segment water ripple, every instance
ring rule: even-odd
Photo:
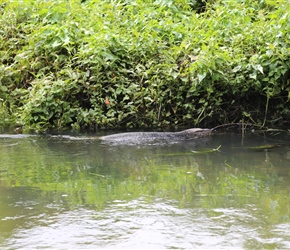
[[[251,207],[243,209],[226,208],[212,209],[192,208],[180,209],[172,202],[159,200],[149,203],[144,199],[128,201],[115,200],[104,211],[99,211],[82,207],[73,211],[60,211],[48,216],[44,214],[37,218],[32,217],[28,227],[21,230],[16,231],[11,239],[7,241],[5,247],[15,249],[47,248],[84,249],[100,248],[127,249],[208,249],[224,248],[239,249],[263,247],[273,245],[286,248],[290,246],[290,242],[287,238],[290,232],[290,225],[286,224],[277,225],[271,232],[271,237],[261,234],[261,228],[255,226],[262,223],[255,215],[255,210]]]

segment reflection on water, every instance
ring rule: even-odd
[[[72,211],[57,212],[46,214],[40,214],[30,219],[34,220],[33,225],[28,225],[24,228],[15,231],[13,238],[7,241],[5,246],[12,246],[17,249],[26,247],[37,246],[41,248],[48,248],[52,246],[59,248],[90,248],[97,247],[120,248],[141,248],[154,249],[162,247],[167,248],[214,248],[218,247],[231,248],[241,248],[245,247],[245,239],[253,239],[255,243],[253,247],[263,246],[259,239],[261,235],[257,226],[264,222],[255,216],[255,210],[251,207],[240,209],[226,208],[214,209],[209,212],[207,209],[193,208],[179,209],[174,202],[157,200],[149,204],[141,199],[130,201],[116,201],[108,205],[106,210],[100,211],[80,208]],[[280,240],[275,242],[276,246],[282,240],[279,232],[271,234],[276,238],[279,235]],[[287,232],[283,236],[287,236]],[[248,245],[249,248],[253,246]]]
[[[146,199],[141,198],[130,201],[114,201],[107,205],[106,209],[101,211],[82,207],[77,209],[63,211],[50,205],[46,208],[46,212],[28,215],[25,226],[14,231],[13,236],[6,241],[4,246],[16,249],[29,248],[36,246],[40,248],[48,248],[53,247],[62,249],[83,248],[144,248],[148,249],[171,248],[183,249],[202,248],[210,249],[217,248],[250,248],[277,247],[290,248],[289,236],[290,230],[289,224],[282,223],[269,227],[259,214],[260,212],[254,206],[248,205],[244,208],[221,208],[213,209],[191,208],[179,209],[175,202],[155,199],[154,202],[148,203]],[[21,220],[21,218],[14,218],[14,220]]]
[[[183,249],[194,248],[230,248],[247,249],[276,248],[290,248],[290,180],[288,135],[268,136],[247,135],[242,142],[240,135],[234,134],[214,135],[214,136],[193,142],[186,142],[162,145],[139,146],[109,145],[85,136],[26,136],[20,137],[0,136],[0,247],[7,249],[55,248],[69,249],[116,248],[144,248],[148,249],[173,248]],[[221,146],[219,151],[212,150]]]

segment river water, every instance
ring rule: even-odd
[[[97,135],[80,134],[44,135],[22,135],[0,134],[0,249],[7,249],[141,249],[290,249],[290,152],[289,133],[248,133],[244,136],[238,133],[219,133],[212,136],[191,142],[120,145],[105,143],[95,138]]]

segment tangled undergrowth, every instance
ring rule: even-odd
[[[23,1],[3,0],[0,4],[0,111],[1,123],[10,122],[18,123],[28,128],[93,128],[191,126],[212,126],[219,124],[243,121],[261,125],[284,125],[289,122],[290,112],[289,104],[290,96],[290,6],[288,0],[226,0],[206,1],[170,0],[133,1],[75,0],[27,0]]]

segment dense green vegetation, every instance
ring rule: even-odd
[[[0,9],[0,123],[16,122],[28,127],[42,128],[87,127],[141,127],[164,126],[211,126],[218,124],[243,120],[260,125],[271,124],[282,125],[289,121],[290,111],[289,107],[290,93],[289,75],[290,57],[290,6],[288,0],[226,0],[206,1],[172,0],[131,0],[109,0],[58,0],[54,1],[40,0],[1,0]]]

